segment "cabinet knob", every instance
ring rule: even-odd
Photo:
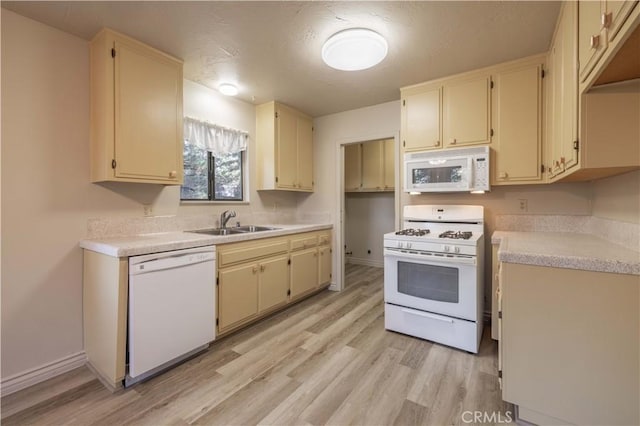
[[[435,142],[434,146],[440,146],[440,141],[439,140]]]
[[[504,179],[508,177],[508,173],[504,172],[500,172],[499,174],[499,178]]]
[[[601,16],[601,23],[603,27],[608,29],[611,25],[613,16],[612,17],[612,12],[608,12],[610,13],[603,13]]]
[[[266,267],[265,265],[260,265],[260,271],[263,272],[265,271]]]
[[[169,173],[169,177],[172,178],[176,178],[177,176],[177,172],[175,171],[170,171]]]
[[[590,48],[594,49],[598,48],[600,41],[600,35],[592,35],[590,39]]]
[[[252,273],[255,274],[256,274],[258,270],[257,266],[254,266],[252,269]]]
[[[458,142],[457,141],[455,138],[451,140],[451,144],[454,145]]]
[[[563,164],[565,164],[565,157],[561,157],[560,159],[560,163]]]
[[[379,186],[375,187],[378,189],[376,190],[380,190],[383,188]]]

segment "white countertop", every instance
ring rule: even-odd
[[[629,249],[590,234],[551,232],[523,232],[495,231],[492,236],[492,244],[499,244],[498,258],[501,262],[574,269],[613,273],[640,275],[640,252]]]
[[[328,229],[333,227],[329,224],[279,225],[263,225],[279,229],[267,231],[219,236],[214,236],[189,232],[171,232],[136,235],[127,237],[119,237],[99,239],[89,239],[80,241],[80,247],[89,250],[115,257],[126,257],[159,252],[204,246],[214,245],[287,235],[297,233]]]

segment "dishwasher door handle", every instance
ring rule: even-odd
[[[169,256],[152,259],[140,262],[130,262],[129,269],[129,275],[136,275],[159,271],[178,268],[205,262],[211,262],[215,260],[215,251],[208,251],[206,252],[194,252],[182,254],[175,253]]]

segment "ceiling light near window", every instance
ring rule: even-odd
[[[328,39],[323,46],[322,51],[322,58],[326,64],[333,68],[346,71],[353,71],[367,69],[379,63],[386,57],[388,50],[387,41],[379,34],[371,30],[362,28],[355,28],[342,31],[335,34]]]
[[[233,84],[224,83],[219,86],[218,90],[223,94],[229,96],[235,96],[238,94],[238,90],[236,86],[232,85]]]

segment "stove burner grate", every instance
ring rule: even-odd
[[[431,232],[427,229],[418,229],[408,228],[410,229],[405,229],[395,232],[396,235],[407,236],[424,236],[430,233]]]
[[[472,236],[472,232],[468,231],[460,232],[462,231],[445,231],[439,235],[439,238],[463,239],[467,240],[471,238]]]

